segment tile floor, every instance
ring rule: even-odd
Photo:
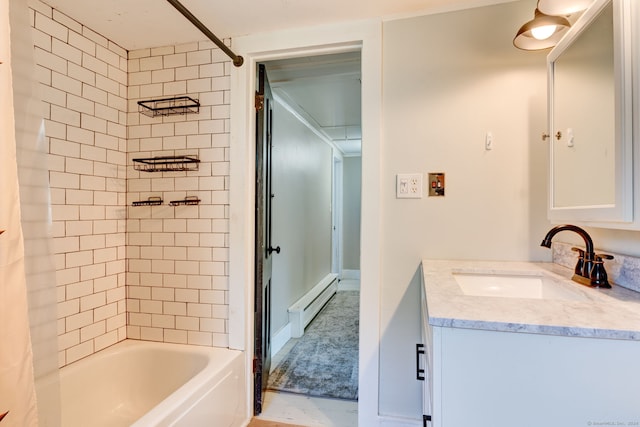
[[[256,419],[254,418],[248,425],[247,427],[305,427],[305,426],[290,424],[280,423],[282,422],[267,421]]]
[[[259,420],[292,423],[307,427],[356,427],[358,424],[357,401],[352,401],[312,397],[303,395],[266,391],[265,396],[265,401],[262,414],[255,418]]]

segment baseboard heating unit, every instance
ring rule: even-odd
[[[313,319],[329,300],[337,291],[338,287],[338,280],[336,274],[329,274],[301,298],[288,308],[289,320],[291,327],[291,337],[296,338],[303,336],[305,328]]]

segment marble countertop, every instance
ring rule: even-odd
[[[640,293],[614,285],[612,289],[595,289],[570,281],[573,271],[553,263],[423,260],[422,265],[429,323],[434,326],[554,335],[631,340],[640,340]],[[455,273],[534,275],[546,277],[565,290],[578,296],[574,299],[540,299],[493,297],[464,295],[453,274]]]

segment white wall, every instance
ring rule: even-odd
[[[546,121],[546,83],[545,52],[522,52],[513,47],[511,41],[519,26],[531,18],[535,2],[523,1],[450,13],[386,22],[384,26],[383,94],[384,126],[382,160],[383,177],[382,254],[380,409],[382,414],[416,417],[420,412],[420,385],[415,379],[414,344],[420,341],[419,286],[418,268],[422,258],[462,259],[549,260],[550,254],[538,246],[549,226],[546,217],[547,144],[540,140]],[[395,174],[416,172],[446,172],[446,196],[442,198],[395,199]],[[484,140],[486,131],[494,133],[493,151],[484,151]]]
[[[276,332],[288,323],[287,308],[306,293],[324,277],[331,272],[331,229],[332,153],[330,147],[279,103],[275,102],[274,106],[273,145],[272,155],[273,191],[274,195],[272,211],[273,217],[272,240],[273,246],[281,246],[281,253],[273,256],[272,293],[272,333]]]
[[[342,268],[349,270],[360,270],[360,228],[361,206],[361,187],[362,161],[361,157],[345,157],[343,161],[343,258]]]

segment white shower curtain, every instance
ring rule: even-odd
[[[0,100],[0,230],[5,230],[0,236],[0,415],[8,411],[6,417],[0,422],[0,426],[38,426],[30,335],[28,317],[27,294],[25,273],[23,237],[20,219],[20,206],[15,136],[10,46],[9,4],[7,0],[0,0]]]
[[[59,427],[60,417],[57,359],[56,300],[55,276],[50,247],[50,205],[46,148],[42,125],[41,103],[37,100],[34,74],[33,43],[27,6],[25,0],[0,0],[0,63],[0,118],[0,230],[5,230],[0,236],[0,415],[9,412],[0,422],[0,427],[19,426]]]

